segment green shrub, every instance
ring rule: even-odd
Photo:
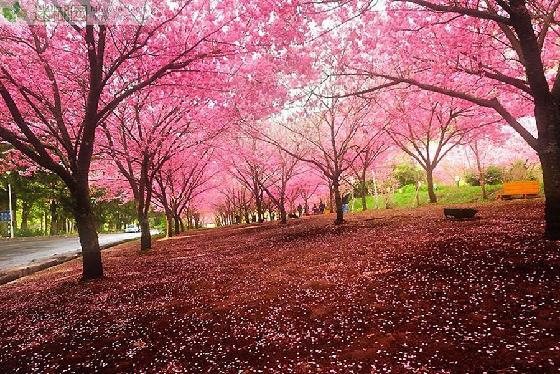
[[[411,163],[403,163],[393,166],[393,174],[394,178],[398,181],[398,185],[401,187],[409,185],[415,185],[424,179],[424,171],[420,168],[416,166]]]
[[[485,180],[486,184],[491,185],[495,185],[502,184],[504,176],[503,169],[497,166],[493,165],[491,165],[486,169],[485,176]]]
[[[490,185],[495,185],[503,183],[503,179],[504,175],[502,168],[494,165],[490,165],[485,171],[484,176],[485,184]],[[464,177],[466,183],[472,186],[480,186],[480,181],[478,173],[472,172],[467,172]]]

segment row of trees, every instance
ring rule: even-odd
[[[37,171],[27,174],[27,169],[19,168],[0,175],[0,210],[9,210],[7,185],[10,184],[12,188],[12,204],[14,208],[14,227],[17,236],[52,235],[70,234],[75,232],[74,221],[72,212],[71,197],[63,183],[56,175],[42,171]],[[133,204],[129,202],[124,202],[118,199],[104,199],[104,190],[93,190],[92,195],[93,210],[96,220],[98,231],[118,231],[123,229],[126,224],[136,219]]]
[[[177,94],[163,89],[172,86],[181,88],[180,100],[189,100],[197,105],[204,102],[208,111],[218,107],[222,96],[235,111],[249,106],[238,101],[253,98],[255,81],[263,87],[274,86],[277,77],[273,72],[279,72],[289,64],[292,56],[284,54],[270,55],[265,49],[273,44],[278,51],[283,48],[279,35],[288,27],[292,28],[297,5],[283,1],[261,8],[259,3],[231,1],[212,4],[197,0],[177,3],[155,2],[132,8],[131,17],[104,12],[87,1],[80,3],[85,13],[85,20],[73,20],[58,3],[54,5],[64,23],[51,27],[32,18],[37,10],[29,3],[8,22],[3,19],[0,34],[1,64],[0,75],[0,138],[9,143],[33,163],[59,176],[70,192],[74,217],[82,246],[84,279],[102,277],[103,271],[90,190],[91,167],[98,155],[105,151],[99,150],[100,130],[106,128],[108,154],[125,156],[116,165],[132,188],[139,216],[145,216],[152,192],[149,186],[162,166],[163,159],[172,158],[172,154],[154,154],[150,136],[143,130],[144,120],[152,115],[152,104],[144,100],[146,89],[163,88],[153,95],[166,99]],[[184,110],[182,105],[166,102],[160,105],[169,110],[159,125],[149,126],[170,129]],[[175,135],[176,127],[167,133],[157,130],[162,145],[167,143],[167,135]],[[204,110],[195,122],[212,125]],[[133,165],[125,147],[134,146],[141,144],[140,149],[134,149]],[[143,232],[142,248],[150,247],[149,232]],[[276,99],[278,91],[270,89],[270,100]],[[135,121],[137,133],[118,134],[131,130]],[[258,116],[260,108],[250,106],[251,111]],[[227,90],[234,86],[238,87],[235,96]],[[127,123],[124,128],[118,124],[124,117]],[[129,119],[130,112],[140,118]],[[298,61],[299,70],[306,66]],[[280,13],[283,17],[270,17]],[[111,175],[103,179],[109,182]]]
[[[119,194],[130,193],[143,229],[142,248],[151,247],[147,215],[153,203],[165,211],[170,226],[180,226],[180,215],[194,215],[191,203],[197,192],[185,184],[203,168],[203,181],[216,170],[224,169],[253,196],[258,219],[262,219],[265,197],[285,216],[291,181],[303,179],[306,167],[314,170],[329,188],[339,223],[343,221],[341,183],[351,173],[361,178],[374,161],[386,153],[389,144],[395,145],[416,160],[426,172],[429,186],[433,185],[433,171],[454,146],[468,141],[478,153],[477,139],[499,139],[501,123],[507,123],[539,156],[542,165],[546,198],[546,236],[556,240],[560,234],[560,82],[555,55],[558,1],[468,2],[412,0],[388,2],[381,13],[373,2],[247,2],[236,0],[214,3],[196,0],[176,3],[154,2],[133,10],[134,19],[111,18],[84,0],[85,20],[75,21],[56,4],[63,22],[53,27],[33,19],[33,4],[11,15],[0,28],[0,136],[31,164],[55,174],[65,183],[82,246],[85,278],[96,278],[103,274],[90,186],[92,182]],[[314,86],[302,110],[283,111],[291,93]],[[523,118],[533,117],[537,132],[531,132]],[[433,188],[429,187],[431,200],[436,200]],[[193,168],[193,158],[203,163]]]

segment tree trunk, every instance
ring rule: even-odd
[[[339,184],[337,180],[336,182],[334,182],[332,186],[333,186],[334,199],[336,211],[336,217],[335,224],[341,224],[344,222],[343,215],[342,200],[339,188]]]
[[[181,232],[185,232],[185,226],[183,220],[179,217],[178,216],[179,224]]]
[[[166,209],[165,213],[166,219],[166,237],[168,238],[173,237],[173,216],[171,211]]]
[[[148,250],[152,248],[152,245],[150,229],[148,215],[146,214],[141,214],[143,215],[139,217],[141,232],[141,248],[140,246],[141,251],[143,251]]]
[[[545,201],[545,218],[546,222],[545,231],[545,238],[552,240],[560,240],[560,150],[555,147],[550,147],[547,151],[541,152],[540,157],[543,171],[544,191],[546,200]]]
[[[287,213],[285,208],[283,205],[279,207],[280,213],[280,223],[282,224],[286,224],[287,222]]]
[[[174,220],[174,227],[175,233],[176,235],[181,232],[180,219],[178,215],[178,214],[175,213],[173,218]]]
[[[362,210],[365,211],[367,210],[367,186],[365,176],[360,180],[361,190]]]
[[[482,194],[482,196],[483,200],[487,200],[488,198],[486,187],[485,177],[483,173],[478,174],[480,175],[479,180],[480,178],[480,183]]]
[[[331,213],[333,212],[333,186],[330,182],[329,185],[329,204],[328,208]]]
[[[22,200],[21,224],[20,227],[22,231],[27,231],[28,229],[29,212],[30,212],[32,205],[28,200]]]
[[[82,278],[85,280],[99,278],[103,276],[103,269],[100,250],[96,228],[96,223],[91,204],[88,185],[86,180],[85,186],[79,186],[72,192],[74,216],[81,244],[83,260],[83,273]]]
[[[190,209],[187,209],[186,212],[186,218],[187,226],[186,224],[187,229],[192,229],[192,215]]]
[[[256,200],[257,214],[257,222],[262,223],[264,220],[263,198],[262,192],[259,192],[259,196]]]
[[[137,218],[140,226],[141,234],[141,243],[140,250],[143,251],[151,249],[151,237],[149,224],[148,213],[146,208],[146,204],[144,200],[144,196],[139,194],[136,199]]]
[[[46,210],[43,211],[43,216],[44,226],[43,235],[46,236],[48,235],[48,224],[49,226],[48,217],[48,211]]]
[[[481,187],[483,200],[487,200],[488,197],[486,189],[486,184],[484,172],[481,161],[480,156],[478,145],[475,140],[474,146],[473,144],[472,148],[474,152],[479,178],[479,182]]]
[[[433,168],[429,166],[426,170],[427,182],[428,191],[429,199],[430,203],[437,203],[437,197],[434,191],[433,176]]]

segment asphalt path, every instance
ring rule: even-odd
[[[44,260],[57,255],[68,255],[81,252],[81,247],[78,237],[52,237],[30,238],[0,239],[0,271],[6,270],[20,266],[24,266],[37,261]],[[115,233],[113,234],[99,234],[99,241],[101,246],[109,245],[123,241],[135,239],[140,237],[140,233]]]

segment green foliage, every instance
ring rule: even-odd
[[[72,199],[66,187],[59,177],[51,173],[41,171],[37,171],[30,175],[26,175],[26,170],[19,170],[8,173],[0,174],[0,210],[8,209],[7,184],[12,184],[13,195],[12,199],[15,204],[16,230],[16,236],[34,236],[54,234],[70,234],[75,232],[67,232],[74,221],[72,206]],[[106,191],[92,189],[92,204],[100,232],[113,231],[120,231],[126,223],[134,222],[136,215],[133,202],[125,202],[105,198]],[[6,235],[6,229],[1,224],[0,235]]]
[[[487,167],[484,175],[486,185],[494,185],[503,183],[504,175],[503,169],[494,165],[490,165],[492,166]],[[467,183],[472,186],[480,186],[480,182],[478,174],[473,172],[468,172],[464,177]]]
[[[497,166],[493,165],[490,165],[486,170],[485,176],[486,184],[491,185],[495,185],[502,184],[504,176],[503,169]]]
[[[123,202],[117,199],[105,199],[106,191],[99,189],[92,191],[92,199],[94,215],[95,215],[98,226],[98,231],[103,232],[123,231],[125,225],[136,221],[136,211],[134,203],[133,201]]]
[[[18,228],[20,229],[15,230],[16,236],[19,237],[29,237],[42,236],[43,234],[43,232],[39,229],[24,229]]]
[[[420,168],[416,166],[411,163],[401,163],[395,165],[392,172],[393,176],[398,182],[398,186],[415,185],[424,179],[424,171]]]
[[[439,186],[436,191],[439,205],[460,204],[479,202],[485,202],[482,198],[481,186],[473,186],[465,185],[460,187],[454,186]],[[387,199],[389,200],[391,208],[409,208],[415,206],[415,186],[410,185],[397,190],[392,194],[379,195],[379,201],[378,205],[381,209],[385,208]],[[421,186],[419,195],[420,205],[425,205],[429,203],[426,186]],[[501,189],[502,185],[488,185],[487,190],[491,196]],[[367,196],[367,209],[374,209],[375,205],[375,198],[372,196]],[[361,199],[354,199],[353,204],[354,210],[361,210]]]
[[[4,6],[0,8],[1,10],[2,16],[7,20],[11,22],[16,22],[17,18],[22,16],[22,10],[20,5],[17,1],[15,2],[9,6]]]

